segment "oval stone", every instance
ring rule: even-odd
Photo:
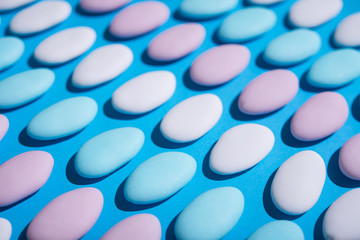
[[[195,159],[189,155],[181,152],[166,152],[154,156],[141,164],[131,173],[126,182],[124,188],[124,196],[129,201],[136,204],[150,204],[164,200],[170,197],[181,189],[191,180],[195,173],[197,165]]]
[[[82,145],[75,158],[75,168],[81,176],[89,178],[96,178],[104,176],[114,171],[122,166],[134,157],[139,152],[143,145],[144,141],[144,134],[140,129],[132,127],[126,127],[124,128],[119,128],[110,130],[102,133],[92,138]]]
[[[12,1],[6,0],[0,0],[0,11],[10,11],[17,8],[24,6],[36,0],[10,0]]]
[[[43,68],[36,69],[30,70],[13,75],[1,81],[0,82],[0,109],[8,109],[18,107],[25,104],[30,102],[36,99],[45,93],[52,85],[55,79],[55,74],[51,70]]]
[[[313,86],[321,88],[333,88],[340,87],[349,83],[360,76],[360,54],[357,50],[349,49],[342,49],[330,52],[319,58],[311,67],[308,73],[307,78],[308,83]]]
[[[109,81],[115,78],[125,71],[131,64],[133,60],[133,54],[130,48],[122,44],[110,44],[98,48],[93,51],[80,62],[75,69],[73,73],[72,80],[73,85],[79,88],[87,88],[96,86]]]
[[[0,40],[0,71],[2,71],[6,69],[12,65],[19,60],[23,53],[25,48],[23,41],[16,37],[1,37]]]
[[[52,171],[54,163],[53,157],[49,153],[42,151],[30,151],[18,155],[12,158],[0,165],[0,192],[2,193],[0,196],[0,207],[8,206],[38,191],[47,181]]]
[[[327,22],[336,16],[342,10],[343,4],[343,0],[316,0],[318,1],[310,0],[299,0],[294,3],[291,7],[289,13],[289,19],[291,23],[297,27],[305,27],[309,28],[316,27]]]
[[[357,30],[360,25],[360,12],[358,12],[348,16],[341,21],[336,28],[334,35],[334,40],[337,45],[344,47],[359,47],[360,45],[360,32],[358,31]]]
[[[357,134],[349,139],[342,147],[340,151],[339,158],[339,166],[343,174],[352,179],[356,180],[360,180],[360,161],[359,157],[360,155],[360,134]]]
[[[41,42],[36,48],[34,53],[34,57],[40,62],[44,64],[51,65],[55,65],[64,63],[69,61],[81,55],[85,52],[94,44],[96,37],[96,33],[91,27],[79,26],[81,27],[76,27],[65,29],[54,34],[50,36]]]
[[[360,188],[356,188],[349,191],[340,196],[335,202],[333,202],[326,212],[323,222],[323,232],[325,239],[329,240],[334,239],[357,239],[360,235],[360,221],[358,221],[360,213],[360,207],[359,203],[360,199]]]
[[[125,5],[131,1],[132,0],[80,0],[80,4],[81,9],[87,12],[95,14],[100,14],[108,12],[113,11]]]
[[[42,209],[29,224],[27,231],[27,237],[29,240],[42,239],[53,239],[55,235],[59,239],[79,239],[90,230],[97,220],[102,210],[104,198],[102,194],[98,189],[90,187],[85,188],[80,188],[65,193],[55,198]]]
[[[238,5],[239,1],[240,0],[223,0],[219,1],[215,0],[183,0],[181,4],[179,9],[179,13],[183,16],[190,19],[195,19],[197,20],[211,18],[221,15],[233,9]]]
[[[68,136],[77,132],[86,127],[96,116],[98,108],[97,103],[92,98],[86,97],[72,97],[74,98],[69,98],[56,103],[38,113],[29,123],[26,130],[28,135],[33,138],[39,140],[52,140]]]
[[[253,4],[264,5],[269,5],[282,2],[283,1],[285,0],[248,0],[249,2]]]
[[[6,219],[4,218],[0,218],[0,239],[5,240],[10,240],[12,232],[12,226],[10,222]]]
[[[159,1],[147,1],[133,4],[119,12],[113,19],[109,27],[110,33],[115,36],[121,38],[133,38],[142,35],[151,31],[159,27],[165,23],[168,19],[170,15],[170,11],[166,4]]]
[[[6,116],[2,114],[0,114],[0,141],[1,141],[7,132],[9,128],[9,122]]]
[[[9,28],[11,32],[20,35],[27,35],[37,33],[43,31],[52,27],[66,20],[69,16],[71,12],[71,5],[65,1],[59,1],[54,0],[48,1],[39,2],[21,11],[15,15],[12,19],[10,23]]]
[[[255,115],[260,114],[264,114],[272,112],[281,108],[290,102],[294,98],[298,91],[299,87],[299,82],[297,76],[292,72],[288,70],[278,69],[268,71],[258,76],[247,85],[243,90],[239,97],[238,102],[238,106],[241,111],[247,114]]]
[[[135,239],[142,240],[140,239],[155,240],[161,240],[161,226],[159,221],[157,217],[151,214],[144,213],[142,214],[137,214],[129,217],[121,221],[112,227],[109,231],[105,233],[100,240],[126,240],[130,239],[137,240]]]
[[[239,189],[232,187],[221,187],[209,190],[203,193],[192,201],[179,215],[176,220],[174,230],[177,239],[204,239],[213,240],[222,238],[234,227],[242,215],[244,207],[244,199],[243,195]]]
[[[266,224],[256,230],[247,240],[265,240],[263,239],[272,240],[303,240],[305,239],[304,234],[301,228],[295,223],[291,221],[283,220],[279,220],[277,221],[273,221]]]
[[[175,76],[172,72],[159,70],[160,71],[153,71],[142,74],[126,82],[122,85],[116,90],[114,92],[111,99],[112,105],[117,111],[122,112],[128,114],[140,114],[148,112],[158,107],[164,103],[169,100],[175,91],[176,87],[176,80]]]
[[[341,128],[347,119],[349,112],[348,104],[343,96],[335,92],[323,92],[313,96],[302,105],[296,112],[292,118],[290,126],[293,136],[299,140],[308,141],[315,141],[326,137],[332,134]]]
[[[243,124],[233,127],[225,132],[220,138],[212,150],[210,156],[210,166],[213,171],[219,174],[232,174],[243,171],[252,167],[266,157],[272,149],[275,141],[274,133],[270,129],[262,125],[249,123],[251,124]]]
[[[210,49],[203,53],[195,59],[190,68],[190,75],[193,81],[200,85],[209,86],[214,86],[225,83],[231,80],[237,76],[248,66],[250,59],[250,52],[247,47],[241,45],[235,44],[225,44]]]
[[[242,42],[250,40],[260,36],[273,28],[275,24],[277,19],[276,14],[272,10],[260,7],[248,7],[237,11],[226,17],[219,28],[218,35],[221,40],[225,42]]]
[[[206,32],[204,27],[200,24],[196,23],[184,23],[172,27],[162,32],[153,39],[148,46],[147,53],[149,57],[157,61],[174,61],[183,57],[189,54],[199,47],[202,43],[204,41]]]
[[[319,50],[321,46],[321,39],[320,35],[316,32],[311,30],[305,29],[297,29],[283,34],[277,37],[270,42],[267,46],[264,52],[264,60],[270,64],[277,66],[288,66],[296,64],[301,62],[316,54]]]
[[[212,128],[213,128],[220,118],[222,114],[223,108],[222,103],[219,97],[213,94],[200,94],[184,100],[173,107],[164,117],[160,125],[160,129],[163,135],[169,140],[176,142],[188,142],[193,141],[201,137],[205,134]]]
[[[289,158],[280,166],[275,175],[271,187],[271,196],[273,201],[277,208],[287,214],[296,215],[303,214],[314,206],[318,200],[322,191],[325,182],[326,174],[326,169],[324,161],[318,153],[310,150],[302,151],[295,154]]]

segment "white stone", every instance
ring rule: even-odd
[[[21,7],[34,1],[36,0],[0,0],[0,11],[8,11]]]
[[[250,2],[254,4],[265,5],[269,5],[277,3],[284,1],[285,0],[249,0]]]
[[[11,224],[7,219],[1,218],[0,219],[0,240],[10,240],[12,232],[12,228]]]
[[[359,12],[352,14],[343,19],[338,25],[334,34],[334,39],[336,43],[337,44],[341,46],[348,47],[356,47],[360,46],[360,33],[359,29],[360,25],[360,12]]]

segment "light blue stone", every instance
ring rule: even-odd
[[[181,212],[176,221],[174,226],[175,234],[178,240],[187,239],[199,239],[214,240],[223,238],[235,225],[241,217],[244,207],[244,197],[239,189],[232,187],[220,187],[208,191],[202,194],[195,199]]]
[[[0,81],[0,109],[8,109],[18,107],[25,104],[30,102],[36,99],[45,93],[52,85],[55,79],[54,73],[48,69],[40,68],[19,73]]]
[[[297,29],[285,33],[277,37],[270,42],[266,48],[264,54],[264,60],[270,64],[277,66],[288,66],[296,64],[301,62],[312,56],[318,52],[321,46],[321,39],[320,35],[316,32],[308,29]]]
[[[304,240],[305,238],[302,229],[295,223],[290,221],[284,220],[280,220],[278,221],[274,221],[266,224],[261,227],[254,232],[247,240],[265,240],[263,239],[270,240]]]
[[[3,37],[1,38],[0,39],[0,71],[1,71],[9,67],[15,63],[22,55],[24,51],[25,47],[23,41],[16,37]]]
[[[86,97],[72,97],[74,98],[69,98],[56,103],[45,109],[36,115],[30,122],[27,127],[27,134],[31,137],[38,140],[52,140],[68,136],[79,131],[85,127],[95,118],[98,109],[97,104],[92,98]]]
[[[180,152],[166,152],[154,156],[138,166],[128,178],[124,187],[124,194],[127,200],[133,203],[140,204],[148,204],[157,202],[165,199],[173,195],[187,184],[193,177],[196,171],[196,161],[190,155]]]
[[[316,87],[323,88],[333,88],[340,87],[352,81],[360,76],[360,54],[357,50],[351,49],[342,49],[330,52],[318,59],[311,67],[308,73],[307,78],[309,84]]]
[[[81,176],[89,178],[96,178],[104,176],[114,171],[122,166],[134,157],[135,157],[142,147],[145,139],[144,134],[140,129],[133,127],[126,127],[110,130],[102,133],[88,140],[79,150],[75,158],[75,167],[77,171]]]
[[[247,41],[257,37],[267,32],[273,28],[276,22],[277,18],[275,13],[271,10],[265,8],[259,7],[249,7],[244,9],[239,10],[233,13],[224,20],[219,28],[218,35],[221,40],[225,42],[238,42]]]
[[[181,15],[187,18],[194,19],[205,19],[215,17],[220,15],[234,8],[238,5],[239,0],[183,0],[180,6],[180,7],[179,11]]]

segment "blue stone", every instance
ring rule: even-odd
[[[9,67],[15,63],[22,55],[24,51],[25,47],[23,41],[16,37],[3,37],[1,38],[0,39],[0,71],[1,71]]]
[[[225,13],[225,12],[229,11],[234,8],[238,5],[239,0],[187,0],[183,0],[180,6],[180,7],[179,11],[181,15],[187,18],[194,19],[205,19],[215,17]]]

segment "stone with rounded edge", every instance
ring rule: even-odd
[[[272,240],[303,240],[305,239],[304,234],[301,228],[295,223],[291,221],[285,220],[276,220],[278,221],[273,221],[266,224],[257,229],[248,239],[249,240],[265,240],[263,239]]]
[[[198,20],[211,18],[216,17],[225,13],[233,9],[238,5],[239,1],[240,0],[223,0],[219,1],[215,0],[183,0],[181,4],[179,9],[179,13],[183,16],[190,19],[194,19]]]
[[[23,54],[25,47],[23,41],[16,37],[1,37],[0,40],[0,72],[8,68],[17,62]]]
[[[360,25],[360,12],[356,12],[348,16],[341,21],[337,26],[334,35],[334,41],[338,46],[345,47],[359,47],[360,45],[360,32],[358,31],[357,30]]]
[[[10,222],[6,219],[4,218],[0,218],[0,239],[5,240],[10,240],[12,232],[12,226]]]
[[[249,2],[253,4],[264,5],[270,5],[282,2],[283,1],[285,0],[248,0]]]
[[[352,137],[341,147],[339,155],[339,166],[343,174],[348,177],[354,180],[360,180],[360,161],[359,157],[360,153],[360,134],[356,134],[356,135]]]
[[[9,121],[7,117],[5,115],[1,114],[0,115],[0,142],[3,139],[7,132],[9,128]]]
[[[79,7],[80,5],[81,9],[89,13],[96,14],[100,14],[116,10],[117,9],[122,7],[128,3],[132,1],[130,0],[80,0]]]
[[[0,11],[10,11],[19,8],[28,4],[35,1],[36,0],[10,0],[12,1],[6,0],[0,0]]]

